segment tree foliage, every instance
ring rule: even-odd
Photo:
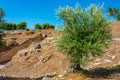
[[[37,29],[41,29],[43,27],[38,23],[36,23],[34,28]]]
[[[58,18],[59,18],[63,20],[63,25],[60,30],[61,31],[61,35],[56,41],[57,48],[61,51],[66,52],[67,56],[67,57],[71,62],[75,64],[74,67],[75,69],[78,65],[83,64],[88,61],[92,59],[89,58],[93,57],[92,58],[96,56],[101,55],[103,53],[103,49],[107,46],[111,39],[111,33],[108,23],[109,25],[109,20],[108,20],[106,15],[105,15],[101,6],[91,5],[87,8],[83,9],[77,4],[75,8],[69,7],[68,6],[65,8],[60,8],[57,10],[57,14]]]
[[[120,13],[119,9],[113,8],[108,8],[108,14],[114,18],[115,19],[119,21],[120,19]]]
[[[56,28],[52,25],[48,23],[44,23],[42,26],[42,29],[53,29]]]
[[[5,15],[5,14],[2,8],[0,8],[0,23],[3,22],[3,18]]]
[[[0,30],[0,48],[2,48],[5,44],[5,42],[3,38],[5,36],[4,32]],[[0,8],[0,26],[2,22],[3,22],[4,12],[2,8]]]
[[[25,30],[27,27],[27,23],[26,22],[22,22],[17,25],[17,29]]]
[[[7,30],[16,30],[17,29],[17,25],[13,23],[2,22],[0,25],[0,29]]]

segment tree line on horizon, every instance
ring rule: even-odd
[[[21,22],[18,24],[5,22],[1,22],[0,25],[0,29],[5,30],[29,30],[29,28],[27,28],[27,24],[24,20],[23,22]],[[40,30],[41,29],[54,29],[55,28],[54,25],[48,24],[50,23],[45,23],[41,25],[40,23],[36,23],[34,26],[34,29]]]
[[[29,28],[27,26],[27,22],[23,21],[18,24],[6,22],[3,18],[5,15],[4,11],[1,7],[0,9],[0,29],[3,30],[29,30]],[[34,26],[34,29],[40,30],[41,29],[53,29],[56,27],[54,25],[47,23],[45,23],[41,25],[40,23],[36,23]]]

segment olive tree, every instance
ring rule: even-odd
[[[3,22],[3,17],[5,16],[4,12],[2,8],[0,8],[0,23]]]
[[[74,8],[68,6],[64,8],[62,8],[62,7],[57,10],[57,12],[56,12],[59,19],[63,20],[63,24],[61,28],[60,29],[61,34],[59,38],[56,41],[56,45],[58,49],[58,50],[62,51],[66,53],[67,57],[73,65],[74,69],[81,69],[81,65],[86,63],[88,61],[92,60],[94,57],[99,56],[103,53],[104,53],[103,49],[108,45],[111,39],[111,31],[109,25],[110,21],[105,13],[104,14],[103,7],[101,6],[91,5],[87,8],[82,9],[78,3]]]
[[[0,29],[0,48],[4,46],[5,44],[5,42],[3,38],[5,36],[4,32]],[[2,8],[0,8],[0,27],[2,22],[3,22],[4,12]]]

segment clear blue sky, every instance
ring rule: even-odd
[[[39,24],[48,23],[55,25],[56,27],[56,24],[61,25],[61,21],[56,18],[55,14],[55,10],[59,8],[59,6],[61,6],[65,7],[66,5],[73,6],[78,2],[82,7],[86,7],[90,5],[89,4],[93,3],[100,4],[104,3],[104,6],[106,10],[108,7],[112,7],[120,9],[120,0],[0,0],[0,6],[5,12],[5,17],[4,19],[8,22],[13,23],[17,23],[15,24],[22,22],[22,21],[26,21],[29,28],[33,28],[35,23],[41,23]]]

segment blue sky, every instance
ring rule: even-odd
[[[75,7],[73,6],[77,3],[79,3],[82,7],[86,7],[90,5],[91,3],[100,4],[104,3],[104,6],[106,10],[108,7],[112,7],[120,9],[120,1],[118,0],[0,0],[0,7],[5,11],[5,15],[4,19],[8,22],[13,23],[17,23],[15,24],[22,22],[22,21],[26,21],[29,28],[33,28],[35,23],[41,23],[39,24],[48,23],[55,25],[55,26],[60,25],[62,24],[60,20],[57,19],[55,14],[55,10],[59,8],[59,6],[61,6],[65,7],[67,5]]]

